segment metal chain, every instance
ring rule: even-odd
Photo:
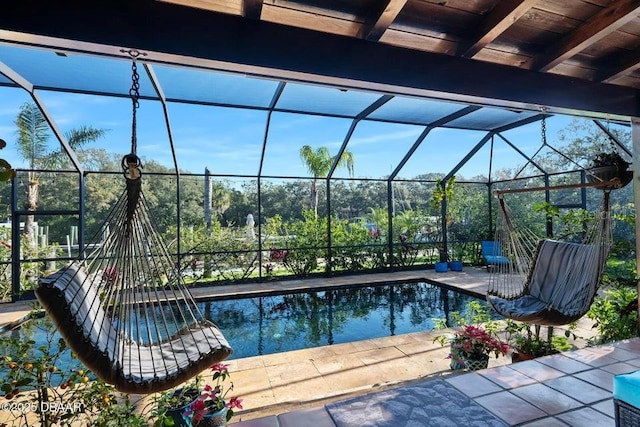
[[[547,145],[546,126],[546,109],[545,107],[541,107],[542,116],[541,123],[541,138],[542,146],[546,146]]]
[[[139,106],[139,96],[140,98],[139,89],[140,86],[139,81],[139,75],[137,70],[137,66],[136,59],[138,55],[138,51],[129,51],[132,58],[132,85],[129,91],[130,96],[132,101],[132,126],[131,149],[131,154],[136,155],[137,147],[137,110]]]
[[[131,144],[131,152],[122,159],[122,166],[125,177],[131,180],[137,180],[140,176],[142,166],[140,160],[137,155],[137,111],[139,104],[140,93],[139,91],[140,85],[139,81],[140,77],[138,73],[136,59],[140,56],[145,54],[133,49],[128,50],[122,50],[123,53],[127,53],[132,59],[132,84],[129,92],[132,102],[132,121]]]

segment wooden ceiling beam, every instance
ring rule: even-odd
[[[260,20],[263,4],[263,0],[241,0],[241,15],[246,18],[257,20]]]
[[[470,40],[459,49],[461,56],[469,58],[473,57],[481,50],[492,42],[535,5],[540,0],[506,0],[498,2],[494,8],[482,21],[479,27]]]
[[[358,35],[359,38],[371,41],[379,41],[385,32],[395,20],[398,15],[406,4],[408,0],[385,0],[382,9],[372,25],[363,25]]]
[[[0,40],[6,43],[15,43],[71,52],[111,56],[127,59],[119,50],[124,47],[147,52],[146,62],[225,71],[278,80],[297,81],[399,95],[436,98],[479,105],[488,105],[537,111],[543,105],[552,113],[587,115],[591,117],[610,117],[614,120],[640,116],[640,91],[617,85],[598,83],[550,73],[540,73],[514,67],[458,57],[415,50],[267,22],[247,19],[234,15],[211,12],[157,1],[123,2],[104,1],[88,2],[41,2],[37,0],[23,0],[8,3],[0,15]]]
[[[525,63],[522,67],[537,71],[548,71],[567,59],[573,56],[612,33],[637,17],[640,12],[640,2],[636,0],[617,0],[596,14],[582,25],[555,44],[551,46],[544,52]]]

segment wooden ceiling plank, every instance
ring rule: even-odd
[[[407,2],[407,0],[385,0],[385,4],[375,22],[371,25],[366,25],[362,27],[361,31],[358,35],[359,38],[365,39],[371,41],[379,41],[382,36],[394,21]]]
[[[241,5],[241,15],[246,18],[257,20],[259,20],[261,16],[262,8],[263,4],[263,0],[242,0]]]
[[[542,54],[532,59],[525,67],[535,71],[548,71],[565,60],[571,57],[615,31],[637,17],[640,10],[640,2],[637,0],[617,0],[610,6],[601,10],[583,25],[579,27],[557,43],[551,46]]]
[[[499,2],[496,6],[485,18],[482,22],[477,32],[470,42],[465,45],[461,51],[461,56],[469,58],[474,56],[504,32],[508,28],[528,11],[529,11],[538,0],[510,0]]]
[[[616,83],[621,78],[632,73],[636,70],[640,68],[640,51],[635,50],[625,53],[616,55],[615,67],[610,66],[609,68],[602,67],[596,77],[596,81],[607,83]]]

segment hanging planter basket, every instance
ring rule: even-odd
[[[633,177],[633,172],[629,169],[630,163],[625,160],[617,153],[600,153],[593,159],[593,167],[587,170],[587,181],[591,183],[601,183],[613,181],[612,185],[605,187],[613,189],[622,188],[631,182]]]

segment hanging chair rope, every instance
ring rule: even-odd
[[[135,60],[138,54],[131,54],[133,61],[133,82],[131,92],[133,109],[131,153],[123,158],[122,165],[126,186],[97,233],[77,259],[54,274],[40,280],[36,295],[57,326],[62,336],[81,361],[102,380],[115,386],[120,391],[132,393],[152,393],[173,387],[198,374],[209,366],[226,358],[232,353],[230,346],[215,324],[204,317],[155,227],[142,188],[141,162],[136,153],[136,110],[138,106],[139,86]]]

